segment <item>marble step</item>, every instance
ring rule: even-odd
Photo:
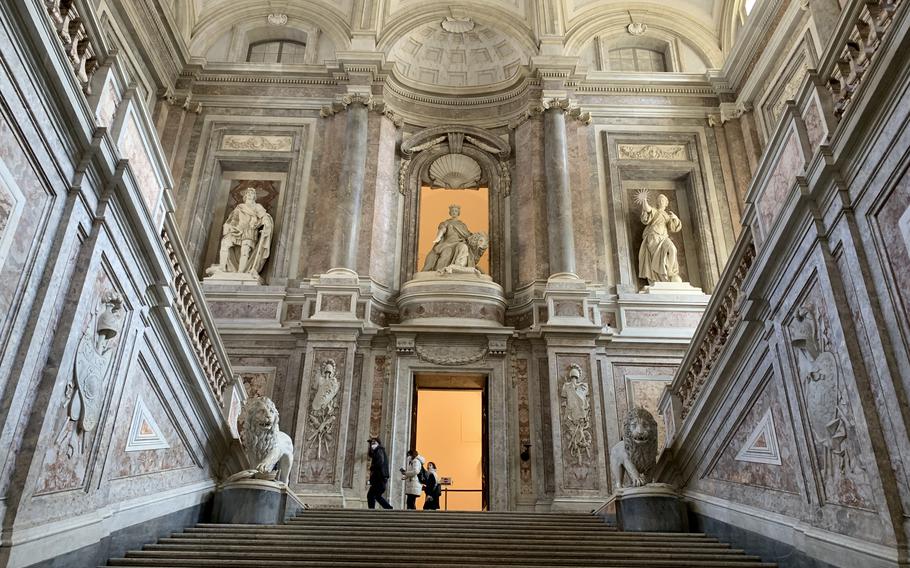
[[[159,542],[165,544],[202,543],[216,547],[231,544],[245,545],[249,542],[255,545],[290,545],[311,547],[343,543],[350,546],[357,546],[375,543],[390,547],[401,546],[410,546],[414,547],[431,546],[470,545],[475,547],[530,548],[538,547],[546,549],[575,547],[581,549],[622,548],[637,548],[654,549],[658,547],[666,547],[674,550],[687,549],[730,549],[730,544],[707,540],[693,540],[689,541],[673,540],[608,540],[596,538],[559,538],[535,539],[530,542],[519,541],[510,542],[500,538],[464,538],[458,535],[451,535],[447,538],[421,538],[408,535],[399,535],[383,538],[380,543],[373,538],[359,535],[337,535],[326,537],[317,535],[261,536],[240,535],[176,533],[172,536],[162,538]]]
[[[652,545],[661,542],[665,542],[680,545],[691,543],[717,543],[716,539],[708,537],[683,533],[633,533],[607,532],[600,534],[593,534],[582,532],[553,532],[531,535],[525,532],[499,531],[421,531],[418,535],[414,531],[386,530],[379,528],[371,530],[354,531],[324,530],[317,528],[306,530],[287,530],[282,527],[276,527],[271,529],[253,528],[237,530],[227,525],[208,529],[190,528],[181,533],[173,533],[172,538],[205,538],[226,540],[235,539],[245,539],[250,540],[269,539],[321,540],[334,539],[357,541],[383,539],[403,539],[407,541],[421,541],[442,542],[447,540],[464,541],[501,541],[506,540],[544,542],[593,542],[616,543],[641,542]]]
[[[467,548],[473,551],[506,551],[518,553],[586,553],[601,553],[624,552],[629,554],[650,553],[672,554],[684,550],[689,554],[729,555],[743,554],[743,551],[721,546],[689,545],[682,547],[673,544],[641,546],[626,544],[613,545],[593,544],[579,545],[571,544],[503,543],[474,543],[460,542],[438,543],[425,541],[406,543],[387,543],[383,542],[359,543],[355,546],[351,543],[337,542],[332,543],[314,542],[306,544],[306,550],[323,552],[338,551],[343,553],[353,548],[359,550],[372,550],[378,553],[405,549],[414,551],[427,550],[431,552],[444,551],[462,551]],[[229,551],[299,552],[301,548],[299,543],[289,542],[273,542],[237,543],[214,542],[206,540],[162,539],[157,543],[144,546],[143,550],[161,551],[166,550]]]
[[[200,568],[213,567],[224,568],[227,562],[233,568],[293,567],[300,568],[312,567],[327,568],[400,568],[404,565],[413,565],[403,562],[401,558],[409,558],[406,552],[402,552],[402,557],[382,560],[373,558],[356,561],[335,558],[328,561],[322,559],[314,560],[303,557],[292,560],[270,560],[267,564],[257,558],[231,558],[229,562],[223,559],[179,558],[113,558],[107,566],[126,566],[150,568],[168,567],[173,568]],[[601,568],[776,568],[775,564],[752,561],[743,561],[732,564],[728,559],[688,561],[683,559],[661,560],[652,559],[640,560],[620,559],[610,560],[596,559],[590,566]],[[434,565],[449,568],[477,568],[477,566],[519,568],[553,568],[555,563],[551,560],[532,562],[495,562],[486,560],[481,564],[466,563],[458,559],[451,562],[432,561]],[[406,562],[413,562],[412,558]]]

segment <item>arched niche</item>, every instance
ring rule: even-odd
[[[506,201],[511,189],[511,178],[509,162],[511,155],[511,147],[506,141],[482,129],[468,126],[441,126],[422,131],[403,142],[400,149],[402,156],[399,173],[399,190],[404,196],[404,228],[400,272],[402,282],[410,281],[417,269],[418,247],[418,233],[421,187],[432,183],[430,172],[431,165],[439,158],[448,154],[462,154],[472,159],[480,166],[481,174],[477,184],[489,189],[489,236],[490,274],[495,282],[503,284],[508,270],[505,243],[506,230],[505,225]]]

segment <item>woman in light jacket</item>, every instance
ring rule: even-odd
[[[405,482],[405,493],[407,497],[407,509],[416,509],[416,499],[422,494],[422,484],[418,476],[426,460],[414,449],[407,451],[408,460],[405,468],[401,468],[402,478]]]

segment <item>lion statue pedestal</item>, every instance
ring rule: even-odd
[[[240,524],[279,524],[303,509],[304,505],[289,488],[287,484],[293,459],[293,445],[289,436],[279,430],[279,415],[275,404],[269,398],[253,397],[245,403],[238,418],[238,428],[247,468],[231,476],[216,490],[213,507],[213,520],[217,523]]]
[[[601,515],[609,519],[614,516],[619,530],[637,532],[687,532],[687,518],[683,502],[673,487],[667,484],[652,482],[652,475],[656,466],[657,448],[657,424],[653,416],[644,408],[632,408],[624,423],[623,439],[612,447],[610,453],[611,473],[614,485],[614,493],[607,505],[601,510]]]

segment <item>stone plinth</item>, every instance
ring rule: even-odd
[[[634,532],[686,532],[688,528],[685,506],[677,492],[669,484],[653,483],[642,487],[626,488],[617,490],[607,507],[608,512],[615,509],[615,520],[619,530]]]
[[[263,284],[261,277],[247,272],[231,272],[219,270],[213,272],[202,280],[205,283],[239,285],[253,285],[258,286]]]
[[[704,295],[702,289],[694,287],[689,282],[659,282],[646,286],[641,290],[640,294],[673,294],[677,295],[682,294],[687,294]]]
[[[483,326],[498,327],[503,325],[506,303],[503,288],[486,275],[466,273],[442,274],[434,272],[417,272],[413,279],[402,286],[398,302],[402,324],[425,324]]]
[[[268,480],[247,479],[224,483],[215,492],[212,517],[214,523],[237,524],[283,524],[286,519],[295,515],[304,508],[303,504],[288,488],[286,484]]]

